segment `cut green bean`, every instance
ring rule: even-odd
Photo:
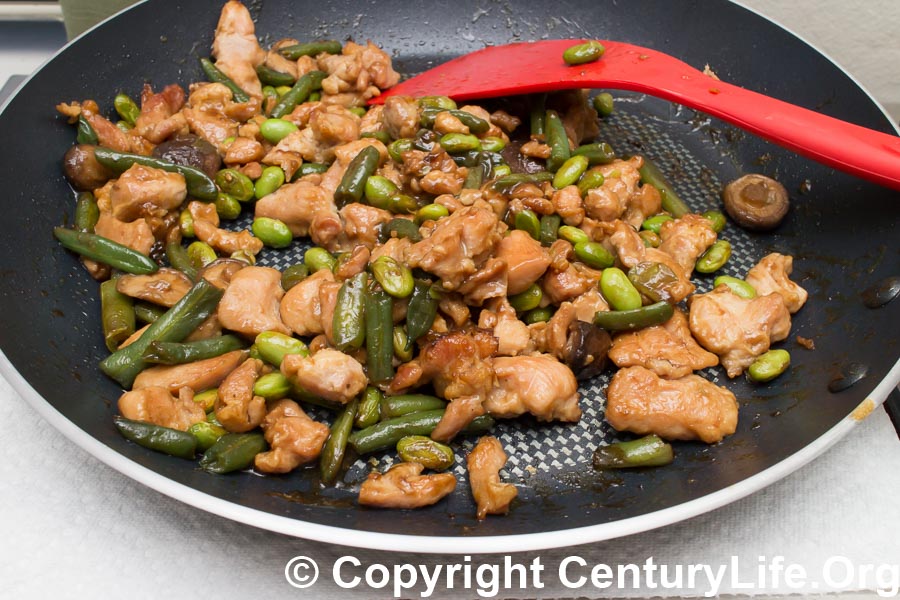
[[[334,194],[335,203],[340,207],[350,203],[360,202],[366,189],[367,180],[373,175],[378,166],[380,159],[380,152],[373,146],[366,146],[352,159]]]
[[[774,350],[770,350],[757,357],[752,364],[748,367],[747,374],[750,380],[757,383],[763,383],[768,382],[776,378],[785,372],[790,365],[791,359],[789,352],[783,349],[778,349]]]
[[[530,129],[531,138],[540,140],[544,138],[545,133],[546,93],[540,93],[532,96],[532,100],[529,117]]]
[[[274,192],[282,186],[285,181],[284,170],[279,166],[274,165],[264,168],[261,175],[256,181],[254,185],[254,195],[256,199],[260,199]]]
[[[570,65],[579,65],[597,61],[601,58],[605,51],[605,47],[599,42],[595,40],[591,40],[586,42],[572,46],[566,49],[563,54],[563,61]]]
[[[328,437],[321,452],[319,465],[321,481],[326,484],[330,484],[335,480],[341,469],[346,450],[347,441],[352,429],[358,410],[358,401],[354,399],[343,408],[333,423]]]
[[[707,274],[715,272],[724,266],[727,262],[731,255],[732,248],[730,243],[726,240],[720,239],[711,245],[697,260],[695,264],[695,270],[701,273]]]
[[[519,184],[530,183],[538,184],[553,180],[553,172],[544,171],[528,174],[522,173],[514,173],[502,176],[495,179],[492,187],[496,190],[502,193],[507,193],[514,187]]]
[[[155,341],[150,344],[142,355],[142,359],[147,363],[168,365],[183,364],[216,357],[226,353],[243,348],[244,344],[241,339],[231,335],[223,335],[218,337],[190,342],[180,343]]]
[[[93,233],[100,214],[98,206],[93,194],[90,192],[83,192],[78,194],[73,221],[74,228],[78,231],[89,233]]]
[[[381,230],[380,237],[382,243],[393,237],[402,238],[406,238],[413,242],[421,241],[422,238],[418,227],[413,220],[398,217],[393,219],[384,225]]]
[[[298,263],[287,268],[282,272],[281,283],[283,289],[287,291],[307,278],[309,274],[309,270],[306,264],[302,263]]]
[[[531,209],[525,209],[516,213],[514,219],[515,229],[524,231],[530,235],[534,240],[540,240],[541,232],[540,222],[536,214]]]
[[[614,267],[604,269],[600,281],[600,286],[601,292],[609,304],[613,311],[629,311],[641,308],[642,303],[640,294],[622,270]]]
[[[445,471],[453,465],[455,458],[453,450],[447,445],[437,442],[428,437],[420,435],[413,435],[405,437],[398,441],[396,448],[399,456],[403,462],[415,462],[421,464],[427,469],[435,471]]]
[[[100,284],[101,312],[102,328],[107,349],[111,352],[115,351],[123,341],[132,335],[136,329],[134,308],[132,299],[118,291],[116,287],[117,283],[116,279],[110,279]]]
[[[279,87],[282,86],[293,86],[296,82],[296,78],[291,74],[278,71],[269,67],[264,64],[256,65],[255,69],[260,82],[265,86]]]
[[[642,183],[652,185],[657,188],[660,193],[663,210],[669,213],[675,218],[679,218],[690,212],[689,207],[680,199],[654,162],[643,156],[644,164],[639,170]]]
[[[368,277],[367,272],[362,272],[344,281],[338,293],[333,318],[333,331],[332,335],[334,346],[341,351],[361,348],[365,340],[366,330],[366,320],[364,296]]]
[[[133,249],[96,234],[71,230],[61,227],[55,227],[53,231],[55,238],[66,248],[84,257],[106,264],[123,271],[135,274],[148,274],[155,273],[158,269],[158,265],[150,258]]]
[[[264,331],[257,335],[254,342],[258,353],[264,361],[276,367],[280,367],[285,356],[289,354],[298,354],[305,357],[310,355],[308,348],[304,342],[289,335],[273,331]]]
[[[126,94],[120,93],[115,96],[114,101],[114,107],[120,118],[133,127],[140,115],[140,109],[134,101]]]
[[[560,189],[576,183],[589,166],[589,162],[587,157],[579,155],[575,155],[566,160],[556,173],[553,180],[553,185],[556,189]]]
[[[314,246],[306,250],[304,257],[304,262],[309,269],[310,273],[314,273],[323,270],[333,271],[337,263],[336,258],[324,248]]]
[[[383,291],[368,289],[365,294],[365,322],[366,370],[368,378],[371,382],[378,384],[389,381],[394,375],[393,362],[393,337],[392,314],[393,301],[390,295]],[[412,287],[412,278],[410,274],[410,290]]]
[[[380,413],[383,420],[395,418],[418,412],[442,409],[446,408],[447,402],[434,396],[423,394],[403,394],[405,395],[387,396],[382,399]]]
[[[197,440],[193,435],[187,432],[160,426],[146,422],[130,420],[120,416],[116,416],[113,421],[117,429],[125,438],[139,445],[149,449],[181,458],[190,459],[194,458],[197,446]]]
[[[533,283],[524,291],[509,297],[508,300],[513,309],[520,313],[532,310],[539,306],[543,298],[543,293],[541,288],[537,283]]]
[[[598,470],[616,468],[654,467],[670,464],[674,458],[673,447],[654,434],[630,441],[620,442],[598,447],[595,451],[593,457],[593,467]]]
[[[263,435],[259,433],[228,433],[219,438],[203,455],[200,461],[200,467],[209,472],[217,474],[223,474],[248,468],[253,464],[256,455],[267,450],[268,446]]]
[[[580,146],[573,151],[572,154],[586,157],[591,165],[600,165],[612,163],[616,158],[615,153],[610,145],[605,142],[598,142]]]
[[[752,299],[756,297],[757,293],[754,287],[744,280],[726,275],[722,275],[715,278],[713,283],[714,287],[718,287],[720,285],[725,285],[729,287],[732,292],[742,298],[748,299]]]
[[[196,438],[197,442],[197,446],[200,451],[204,452],[214,445],[218,439],[227,434],[227,430],[219,425],[204,421],[195,424],[188,428],[188,432]]]
[[[391,143],[391,139],[390,135],[387,131],[381,130],[380,131],[362,132],[360,135],[360,139],[369,138],[376,139],[381,142],[386,146]]]
[[[407,323],[408,345],[410,349],[415,342],[429,331],[436,317],[440,296],[439,284],[431,284],[426,281],[418,280],[415,284],[409,303],[407,311]]]
[[[356,428],[363,429],[379,423],[380,417],[381,401],[383,396],[379,389],[368,385],[359,404],[354,424]]]
[[[248,102],[250,99],[249,95],[229,77],[217,67],[207,58],[200,58],[201,66],[209,81],[225,85],[232,92],[234,101],[238,103]]]
[[[324,173],[329,169],[329,165],[321,163],[303,163],[297,170],[293,176],[292,181],[311,174],[320,174]]]
[[[550,215],[542,215],[540,219],[540,241],[543,246],[551,246],[558,238],[558,231],[562,221],[560,216],[556,214],[552,214]]]
[[[94,149],[94,155],[99,163],[116,173],[122,173],[135,164],[140,164],[144,166],[181,174],[185,179],[188,194],[201,200],[212,201],[216,199],[218,192],[215,182],[204,172],[196,168],[177,164],[164,160],[146,156],[115,151],[108,148],[98,147]]]
[[[670,266],[657,262],[643,261],[632,267],[628,272],[628,278],[639,292],[654,302],[664,301],[674,303],[674,299],[671,290],[682,284]]]
[[[545,119],[545,128],[546,142],[550,147],[550,155],[546,161],[547,171],[555,172],[571,157],[571,152],[568,138],[561,119],[556,111],[547,109]]]
[[[323,80],[328,75],[321,71],[312,71],[301,76],[294,85],[287,92],[282,95],[275,106],[270,113],[270,117],[279,119],[291,113],[297,105],[302,104],[314,90],[320,89]]]
[[[354,432],[348,440],[359,454],[367,454],[396,446],[397,442],[404,437],[411,435],[429,435],[440,421],[444,413],[444,409],[440,409],[414,413],[393,419],[384,420],[373,426]],[[473,420],[461,433],[468,434],[481,433],[490,429],[494,423],[494,419],[487,415],[483,415]]]
[[[304,56],[310,56],[314,57],[321,53],[334,54],[341,54],[342,50],[342,44],[336,40],[322,40],[318,41],[304,43],[285,46],[279,49],[278,52],[290,60],[295,61]]]
[[[594,324],[608,331],[618,331],[638,329],[662,324],[669,320],[674,313],[674,307],[664,300],[656,303],[633,310],[617,311],[598,311],[594,318]]]
[[[139,302],[134,305],[135,316],[137,320],[146,324],[150,324],[154,322],[166,312],[166,308],[149,303]]]
[[[99,140],[96,132],[92,126],[82,113],[78,118],[76,130],[76,141],[78,144],[97,145]]]

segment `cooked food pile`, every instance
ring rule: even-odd
[[[498,421],[531,414],[537,421],[578,422],[582,412],[578,383],[617,366],[606,394],[606,419],[616,429],[647,437],[599,448],[593,460],[598,469],[671,463],[673,439],[717,443],[736,430],[739,406],[732,392],[694,373],[721,364],[729,376],[768,382],[786,370],[790,355],[770,346],[786,338],[807,293],[790,279],[792,257],[768,254],[741,279],[719,275],[711,292],[696,295],[692,275],[717,273],[728,260],[732,246],[719,236],[727,222],[723,213],[692,214],[645,156],[620,157],[598,138],[600,118],[613,110],[608,93],[589,100],[587,90],[503,99],[494,106],[458,105],[448,97],[389,97],[382,105],[366,105],[401,79],[387,54],[372,43],[282,40],[262,49],[249,13],[239,1],[230,0],[223,7],[209,58],[200,60],[208,81],[155,89],[146,83],[138,103],[122,93],[113,101],[117,119],[91,99],[62,103],[56,108],[77,126],[77,143],[65,154],[64,171],[78,194],[73,228],[56,228],[55,235],[100,283],[103,334],[110,353],[99,368],[124,388],[115,425],[126,438],[149,448],[191,460],[201,452],[200,466],[213,474],[249,469],[274,476],[317,464],[322,484],[340,481],[351,456],[396,449],[399,462],[385,473],[373,472],[358,488],[361,505],[410,509],[436,503],[456,488],[454,445],[465,436],[482,435],[466,461],[478,518],[507,512],[518,491],[500,475],[508,457],[499,439],[488,434]],[[729,214],[756,227],[773,227],[786,210],[756,179],[728,190]],[[257,265],[257,257],[306,244],[303,261],[278,269]],[[602,59],[602,46],[593,41],[566,54],[570,64]],[[247,230],[224,226],[250,210],[255,217]],[[309,417],[309,405],[330,410],[328,423]]]

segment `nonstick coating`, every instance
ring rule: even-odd
[[[773,249],[796,256],[794,278],[810,291],[810,301],[794,319],[791,337],[785,344],[794,359],[789,374],[764,387],[752,387],[742,379],[728,383],[742,403],[738,432],[719,445],[678,444],[675,465],[651,471],[598,475],[584,462],[519,481],[521,499],[507,517],[476,522],[464,480],[450,500],[416,512],[362,510],[346,499],[350,492],[304,493],[315,487],[304,474],[264,478],[247,473],[213,477],[185,461],[154,453],[126,442],[111,426],[120,389],[98,372],[97,364],[106,354],[100,331],[97,285],[52,238],[51,227],[72,220],[73,195],[62,175],[61,160],[75,133],[53,109],[56,102],[93,98],[106,108],[119,90],[137,97],[143,83],[185,85],[202,77],[196,59],[208,54],[220,6],[219,2],[155,2],[141,4],[79,39],[36,74],[0,114],[0,136],[5,192],[0,198],[5,229],[0,241],[0,347],[13,365],[48,403],[80,428],[124,456],[172,480],[237,505],[308,522],[370,532],[459,537],[550,532],[611,522],[672,507],[732,486],[800,451],[849,415],[897,362],[900,301],[876,310],[863,307],[860,291],[899,272],[895,232],[900,218],[898,194],[820,166],[722,124],[655,100],[629,96],[608,128],[619,153],[652,152],[694,206],[715,207],[717,186],[747,171],[776,176],[792,194],[793,210],[774,235],[747,235],[730,226],[734,236],[747,240],[746,256],[755,260]],[[621,40],[668,52],[697,67],[710,64],[722,79],[883,132],[894,129],[872,100],[835,65],[790,34],[743,8],[724,1],[458,2],[296,2],[267,0],[249,3],[264,45],[282,37],[375,40],[394,56],[397,69],[408,74],[484,45],[533,39],[580,36]],[[844,392],[831,394],[826,385],[839,369],[854,361],[869,367],[868,377]],[[815,351],[804,350],[794,341],[797,334],[815,340]],[[332,541],[353,545],[352,532]],[[646,122],[651,140],[637,134]],[[585,399],[599,406],[601,397]]]

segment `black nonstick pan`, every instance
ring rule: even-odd
[[[133,7],[70,44],[23,86],[0,113],[0,152],[5,192],[0,198],[4,228],[0,241],[0,371],[49,421],[98,458],[152,488],[214,513],[275,531],[342,544],[412,551],[514,551],[582,543],[642,531],[696,515],[758,490],[814,458],[880,404],[900,379],[900,300],[870,309],[872,293],[886,301],[889,278],[900,275],[896,230],[900,222],[899,193],[830,170],[700,114],[650,98],[619,93],[616,113],[605,123],[600,136],[622,154],[642,153],[654,159],[696,212],[718,207],[721,186],[745,172],[759,172],[778,178],[792,194],[792,210],[773,234],[749,234],[729,224],[724,233],[736,249],[725,273],[740,276],[763,255],[775,250],[795,256],[794,278],[810,292],[810,302],[794,317],[791,336],[783,345],[794,358],[789,374],[761,388],[713,369],[703,375],[733,389],[741,404],[738,432],[718,445],[678,444],[675,464],[665,468],[608,475],[592,471],[589,457],[598,443],[616,438],[602,417],[604,376],[582,386],[584,417],[578,425],[543,425],[524,420],[502,424],[496,431],[511,458],[504,475],[521,490],[509,515],[478,522],[464,481],[450,499],[415,512],[370,510],[356,507],[354,487],[369,468],[362,460],[349,469],[344,486],[323,490],[303,471],[282,477],[261,477],[249,472],[216,477],[197,469],[193,463],[147,451],[123,440],[111,424],[120,388],[100,374],[96,363],[107,355],[100,333],[98,287],[50,235],[53,226],[72,221],[73,195],[62,174],[61,159],[75,132],[53,109],[58,102],[92,97],[109,109],[120,90],[137,97],[144,82],[188,84],[202,77],[197,58],[208,55],[220,3],[148,1]],[[699,68],[709,64],[721,79],[886,133],[895,130],[878,105],[844,71],[801,40],[748,10],[724,0],[658,0],[573,2],[460,0],[451,4],[392,0],[354,3],[267,0],[249,3],[263,45],[283,37],[375,40],[394,56],[396,69],[410,74],[484,45],[543,38],[584,37],[621,40],[665,51]],[[835,377],[866,374],[841,391],[828,390]],[[283,267],[288,261],[282,255],[263,258],[263,264]],[[815,350],[802,348],[795,336],[814,340]],[[712,280],[698,279],[701,290],[709,289]],[[382,469],[392,459],[378,456]]]

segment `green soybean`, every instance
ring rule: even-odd
[[[698,272],[706,274],[714,272],[723,267],[730,257],[732,250],[731,244],[726,240],[718,240],[705,251],[697,260],[695,264],[695,268]]]
[[[503,178],[510,175],[512,172],[510,166],[505,164],[501,164],[495,166],[492,170],[492,176],[496,178]]]
[[[307,265],[303,263],[297,263],[287,268],[282,272],[281,283],[283,289],[287,291],[307,278],[309,274],[309,269]]]
[[[759,383],[764,383],[772,380],[785,372],[790,365],[791,359],[789,352],[782,349],[777,349],[768,351],[756,358],[749,367],[747,372],[749,380]]]
[[[414,279],[409,268],[387,255],[383,255],[378,258],[372,263],[370,268],[375,279],[387,293],[396,298],[406,298],[412,293],[414,286]]]
[[[256,217],[251,226],[253,234],[267,246],[274,248],[285,248],[289,246],[293,240],[293,236],[289,228],[284,222],[277,219],[266,217]]]
[[[586,156],[575,155],[566,160],[556,173],[553,180],[553,185],[556,189],[560,189],[576,183],[589,166],[589,162]]]
[[[600,281],[600,288],[603,295],[613,310],[618,311],[625,311],[634,310],[640,308],[642,303],[640,294],[622,270],[614,267],[604,269]]]
[[[269,142],[276,144],[289,135],[300,130],[293,122],[278,118],[268,118],[260,126],[260,134]]]
[[[540,226],[540,222],[536,214],[531,209],[525,209],[515,214],[514,220],[515,228],[524,231],[536,240],[540,240],[540,235],[541,231]]]
[[[574,226],[564,225],[559,228],[558,232],[558,236],[574,245],[585,242],[589,242],[590,238],[586,232],[579,228]]]
[[[253,395],[262,397],[268,401],[272,401],[282,399],[290,396],[293,390],[293,387],[289,379],[279,371],[275,371],[261,376],[255,382],[253,388]]]
[[[408,138],[401,138],[391,143],[388,147],[388,152],[393,161],[403,164],[403,153],[410,151],[413,147],[413,140]]]
[[[379,389],[368,385],[359,404],[354,424],[356,428],[363,429],[379,423],[381,403],[383,396]]]
[[[538,307],[543,299],[543,293],[541,288],[537,283],[533,283],[524,291],[509,297],[508,300],[513,309],[520,313],[529,311]]]
[[[364,190],[366,200],[373,206],[380,208],[386,208],[392,197],[399,193],[399,189],[395,183],[386,177],[378,175],[373,175],[368,177],[365,183]]]
[[[600,243],[591,241],[581,242],[574,244],[574,250],[575,256],[582,262],[591,267],[597,269],[606,269],[613,266],[615,262],[615,257],[604,247]]]
[[[74,228],[78,231],[89,233],[93,233],[100,214],[99,208],[94,196],[91,192],[83,192],[78,194],[75,209],[73,221]]]
[[[214,445],[219,438],[228,433],[222,426],[204,421],[195,424],[188,428],[187,432],[194,436],[197,441],[197,446],[200,451],[205,451]]]
[[[254,196],[254,185],[251,179],[236,169],[230,168],[219,170],[215,177],[215,183],[221,191],[230,195],[239,201],[244,202],[251,200]]]
[[[120,93],[115,96],[113,105],[120,118],[133,127],[140,115],[140,109],[134,101],[126,94]]]
[[[442,136],[439,141],[442,148],[449,153],[456,153],[474,150],[481,150],[482,146],[480,141],[475,135],[459,133],[449,133]]]
[[[179,215],[179,226],[183,237],[191,238],[195,237],[195,233],[193,217],[188,209],[183,209]]]
[[[641,225],[641,229],[651,231],[659,235],[662,226],[665,222],[675,220],[670,215],[664,214],[658,214],[644,220]]]
[[[671,463],[674,459],[674,454],[672,446],[654,434],[634,440],[597,447],[593,456],[593,467],[598,470],[614,468],[629,468],[663,466]]]
[[[214,410],[215,403],[218,398],[218,388],[210,388],[194,395],[193,401],[204,408],[204,411],[208,413]]]
[[[563,54],[563,60],[570,65],[578,65],[598,61],[605,51],[605,47],[599,42],[594,39],[584,43],[572,46],[566,49]]]
[[[413,350],[409,343],[409,337],[405,328],[401,325],[397,325],[393,327],[392,337],[394,354],[401,362],[407,362],[411,360],[413,356]]]
[[[188,246],[186,252],[191,263],[195,269],[200,269],[215,261],[218,257],[214,249],[207,243],[200,241],[195,241]]]
[[[487,136],[480,139],[481,148],[486,151],[490,152],[499,153],[505,148],[507,144],[502,138],[494,136]]]
[[[577,184],[578,189],[581,196],[585,197],[590,190],[602,186],[605,180],[603,173],[598,169],[590,169],[583,174]]]
[[[427,220],[436,221],[449,215],[449,211],[446,206],[438,204],[427,204],[417,211],[415,219],[415,223],[420,225]]]
[[[453,450],[447,445],[437,442],[428,437],[420,435],[413,435],[405,437],[398,441],[396,448],[399,456],[404,462],[416,462],[433,471],[445,471],[453,465],[455,458]]]
[[[713,210],[702,213],[703,217],[710,221],[710,223],[714,232],[719,233],[724,229],[727,223],[726,218],[722,212]]]
[[[458,108],[457,103],[447,96],[425,96],[418,99],[419,105],[424,108],[435,108],[443,110],[454,110]]]
[[[546,307],[539,307],[529,311],[524,314],[523,319],[526,324],[531,324],[549,321],[555,312],[551,306]]]
[[[304,255],[304,262],[312,273],[322,270],[327,270],[332,271],[338,262],[335,257],[325,249],[320,247],[312,247],[307,249]]]
[[[661,240],[660,236],[656,233],[652,231],[646,230],[642,230],[637,233],[643,242],[645,247],[649,247],[656,248],[661,244]]]
[[[718,287],[720,285],[725,285],[729,287],[732,292],[742,298],[748,299],[752,299],[756,297],[757,293],[754,287],[744,280],[726,275],[722,275],[715,278],[713,283],[714,287]]]
[[[254,195],[256,199],[260,199],[274,192],[284,184],[285,180],[284,172],[280,166],[269,166],[264,169],[262,173],[255,183],[254,188]]]
[[[214,205],[218,215],[221,219],[230,220],[236,219],[241,214],[241,205],[239,201],[232,196],[221,191],[217,196]]]
[[[258,353],[264,361],[276,367],[280,367],[284,357],[290,354],[298,354],[305,357],[309,355],[309,350],[304,342],[291,336],[275,331],[265,331],[258,334],[254,342]]]
[[[606,92],[602,92],[594,97],[592,101],[593,106],[601,118],[609,117],[614,110],[614,100],[612,94]]]

